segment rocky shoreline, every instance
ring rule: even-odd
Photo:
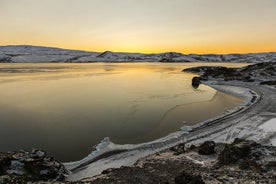
[[[198,77],[194,77],[192,83],[193,85],[197,86],[200,84],[200,80],[205,81],[211,80],[222,81],[220,80],[227,81],[233,81],[254,82],[259,82],[259,84],[264,85],[271,85],[275,87],[276,87],[276,63],[274,62],[269,62],[265,63],[260,63],[240,68],[215,67],[211,66],[203,66],[191,68],[184,69],[183,72],[188,72],[195,73],[201,75]]]
[[[0,184],[5,183],[23,183],[41,181],[64,181],[67,176],[69,172],[62,163],[56,160],[52,157],[47,156],[45,151],[33,149],[31,152],[23,151],[12,152],[4,153],[0,153]]]
[[[44,183],[75,184],[84,184],[91,183],[95,184],[126,183],[141,183],[152,184],[156,183],[197,184],[234,183],[263,183],[270,184],[275,183],[276,179],[276,147],[257,143],[253,141],[240,139],[236,138],[232,144],[218,143],[211,141],[207,141],[199,145],[192,145],[183,143],[165,150],[141,159],[136,162],[133,166],[107,169],[100,175],[74,182],[65,181],[65,177],[69,173],[62,164],[45,155],[45,152],[38,150],[33,150],[31,153],[27,152],[13,152],[5,154],[1,153],[1,172],[0,183],[35,183],[40,184]]]
[[[87,182],[103,184],[112,183],[146,183],[150,184],[157,183],[174,183],[178,184],[182,183],[193,184],[199,184],[204,183],[208,184],[221,183],[274,183],[276,180],[276,147],[262,145],[252,141],[236,139],[233,143],[229,144],[220,143],[216,143],[212,141],[208,141],[198,146],[192,145],[180,144],[167,150],[155,154],[137,161],[133,166],[127,167],[123,167],[116,169],[110,169],[103,171],[101,175],[92,178],[88,178],[76,183],[85,183]]]
[[[208,141],[198,145],[191,145],[183,143],[166,150],[162,151],[139,160],[132,166],[106,170],[100,175],[82,180],[82,182],[95,183],[177,183],[198,184],[205,183],[209,184],[220,183],[275,183],[276,179],[276,146],[260,144],[253,141],[237,138],[231,144],[223,143],[217,143],[213,141]],[[276,88],[275,83],[270,81],[275,81],[276,77],[276,63],[262,63],[240,68],[211,67],[207,66],[192,68],[183,71],[201,74],[193,79],[192,84],[195,88],[202,82],[210,80],[218,82],[221,81],[242,81],[242,84],[249,83],[253,83],[258,86],[263,85],[267,85]],[[270,106],[269,110],[273,110]]]

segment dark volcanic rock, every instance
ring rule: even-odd
[[[276,81],[263,81],[259,83],[262,85],[272,85],[276,86]]]
[[[158,62],[175,62],[170,58],[163,58]]]
[[[198,88],[201,83],[201,80],[200,82],[201,78],[199,77],[193,77],[192,81],[192,85],[194,88]]]
[[[190,72],[200,74],[201,80],[218,79],[228,81],[237,80],[247,82],[261,81],[273,78],[276,78],[276,63],[274,62],[268,62],[266,63],[260,63],[240,68],[232,68],[208,66],[204,66],[185,69],[182,71],[186,72]]]
[[[235,165],[239,167],[240,169],[245,170],[251,170],[255,172],[267,172],[274,171],[276,168],[275,160],[276,152],[276,147],[270,146],[265,146],[257,143],[253,141],[240,139],[235,139],[235,141],[231,144],[227,145],[226,144],[224,149],[218,156],[218,165],[224,166],[227,165]]]
[[[174,152],[175,152],[175,155],[178,155],[186,152],[185,145],[186,144],[182,143],[178,145],[171,148],[169,149]]]
[[[234,69],[233,68],[219,67],[207,66],[203,66],[201,67],[197,67],[185,69],[182,71],[187,72],[197,73],[201,74],[201,78],[204,80],[208,80],[210,78],[224,78],[228,80],[230,80],[230,78],[234,78],[233,79],[240,76],[241,74]]]
[[[208,155],[215,154],[215,142],[213,141],[207,141],[205,142],[198,147],[198,153],[202,155]]]
[[[66,176],[69,172],[65,168],[62,163],[55,160],[51,157],[46,156],[45,152],[41,150],[35,150],[35,149],[30,152],[21,151],[17,152],[0,153],[0,183],[26,183],[30,181],[32,182],[39,181],[64,181]]]
[[[0,63],[11,63],[12,61],[10,57],[6,56],[7,57],[1,57],[0,55]]]
[[[192,174],[184,171],[185,172],[183,172],[178,176],[175,178],[175,184],[205,184],[205,182],[203,181],[201,176],[195,175]]]
[[[226,145],[223,151],[219,154],[218,159],[219,163],[223,165],[227,165],[234,164],[240,161],[240,163],[244,162],[249,159],[250,159],[250,154],[252,149],[253,149],[258,145],[256,142],[252,141],[237,139],[235,139],[235,140],[232,144],[228,145]]]
[[[249,76],[244,76],[243,81],[246,82],[254,82],[255,80],[250,77],[252,76],[247,75]]]

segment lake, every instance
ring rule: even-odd
[[[69,161],[78,160],[89,154],[94,146],[104,138],[109,136],[113,143],[122,144],[134,144],[146,142],[165,136],[172,132],[179,130],[184,125],[191,125],[220,115],[230,109],[243,103],[243,99],[219,92],[203,84],[196,90],[191,85],[191,79],[196,75],[182,72],[183,68],[205,65],[237,67],[243,66],[246,64],[204,63],[106,63],[72,64],[57,63],[55,64],[0,64],[0,151],[8,151],[24,149],[39,148],[45,150],[51,155],[62,161]]]

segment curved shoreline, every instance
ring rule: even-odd
[[[239,96],[238,93],[234,94],[233,86],[241,91],[245,91],[243,97],[247,97],[246,103],[221,116],[202,122],[192,127],[185,127],[181,130],[151,142],[137,145],[116,145],[108,140],[102,142],[99,146],[97,151],[92,153],[88,156],[81,160],[76,162],[65,163],[65,166],[72,171],[71,175],[68,178],[69,181],[76,181],[88,177],[92,177],[99,174],[105,169],[123,166],[128,166],[134,164],[139,159],[163,150],[183,142],[196,144],[208,140],[215,140],[214,135],[218,134],[223,131],[230,128],[236,124],[234,123],[225,124],[224,121],[234,118],[238,115],[244,113],[260,101],[262,95],[250,87],[244,88],[239,85],[235,85],[228,82],[227,83],[223,82],[219,84],[214,81],[212,83],[208,82],[206,84],[220,91],[223,84],[231,87],[225,88],[223,92],[227,92]],[[112,153],[117,152],[116,155]]]

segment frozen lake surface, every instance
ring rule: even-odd
[[[147,142],[164,136],[177,130],[184,125],[192,125],[202,121],[219,115],[243,103],[241,98],[218,92],[212,88],[202,85],[196,90],[191,85],[191,79],[196,75],[181,72],[183,68],[205,65],[215,65],[235,67],[239,67],[246,64],[202,63],[108,63],[70,64],[0,64],[0,151],[7,151],[23,149],[39,148],[45,150],[51,155],[62,161],[78,160],[91,153],[93,146],[100,142],[103,138],[108,137],[117,144],[138,143]]]

